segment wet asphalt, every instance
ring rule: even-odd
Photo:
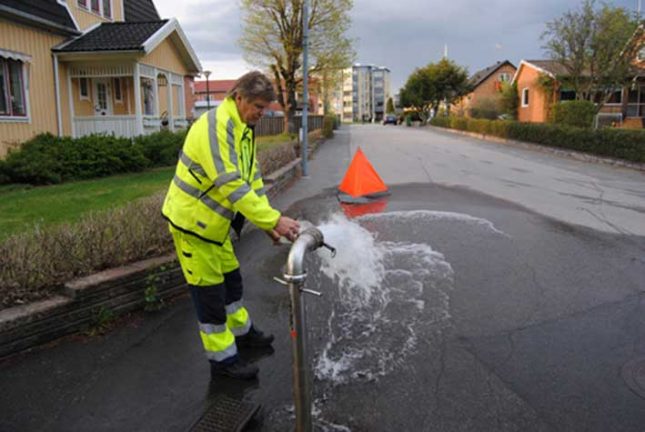
[[[322,297],[307,296],[307,306],[317,431],[641,431],[645,429],[645,402],[623,377],[625,364],[645,357],[645,237],[601,230],[539,214],[513,202],[460,186],[414,181],[391,186],[391,195],[379,205],[379,216],[369,215],[349,219],[374,238],[373,248],[383,252],[384,278],[368,299],[349,282],[330,278],[318,270],[328,258],[314,254],[308,258],[309,279],[306,287],[324,292]],[[98,431],[184,431],[222,394],[261,403],[262,409],[249,431],[283,431],[292,430],[291,363],[288,289],[272,281],[286,261],[288,246],[272,246],[261,232],[251,231],[236,245],[246,287],[246,303],[256,324],[276,335],[273,352],[246,351],[242,354],[260,366],[260,379],[246,384],[223,378],[210,382],[189,297],[180,297],[159,313],[134,315],[117,322],[113,330],[100,337],[77,336],[0,362],[0,431]],[[349,210],[341,208],[333,190],[349,161],[356,129],[343,128],[335,139],[324,144],[310,164],[310,177],[301,180],[274,202],[293,216],[319,224]],[[355,250],[355,280],[361,282],[360,266],[370,262],[370,251]],[[351,238],[340,237],[334,245],[341,250]]]

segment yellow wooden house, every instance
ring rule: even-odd
[[[105,133],[128,137],[154,132],[163,128],[173,130],[186,127],[192,111],[193,80],[201,71],[199,60],[176,19],[161,19],[151,0],[4,0],[0,4],[0,158],[12,149],[37,134],[47,132],[57,135],[77,137],[95,133]]]

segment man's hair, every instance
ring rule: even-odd
[[[276,98],[275,91],[272,82],[262,73],[258,71],[252,71],[245,74],[238,79],[233,87],[229,92],[229,96],[235,98],[238,94],[244,98],[249,100],[260,99],[269,102],[273,102]]]

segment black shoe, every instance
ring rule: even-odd
[[[236,337],[236,345],[243,348],[247,347],[252,348],[257,348],[270,347],[274,339],[274,335],[265,335],[262,331],[258,330],[255,326],[251,326],[251,327],[248,333],[242,336]]]
[[[214,378],[218,376],[225,376],[237,379],[250,380],[256,378],[260,368],[253,364],[250,364],[239,358],[235,362],[226,364],[228,363],[211,362],[211,378]]]

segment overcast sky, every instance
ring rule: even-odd
[[[446,44],[449,58],[468,68],[470,74],[501,60],[509,60],[517,66],[522,59],[538,59],[546,58],[540,37],[545,29],[545,23],[561,15],[569,9],[579,8],[580,0],[354,0],[350,36],[356,40],[357,62],[389,67],[392,75],[392,91],[396,92],[415,68],[441,59]],[[211,79],[234,79],[252,68],[245,63],[238,41],[241,33],[240,9],[238,1],[231,0],[154,0],[158,10],[163,18],[176,17],[196,52],[204,68],[212,71]],[[638,0],[608,0],[606,3],[633,11],[637,8]]]

